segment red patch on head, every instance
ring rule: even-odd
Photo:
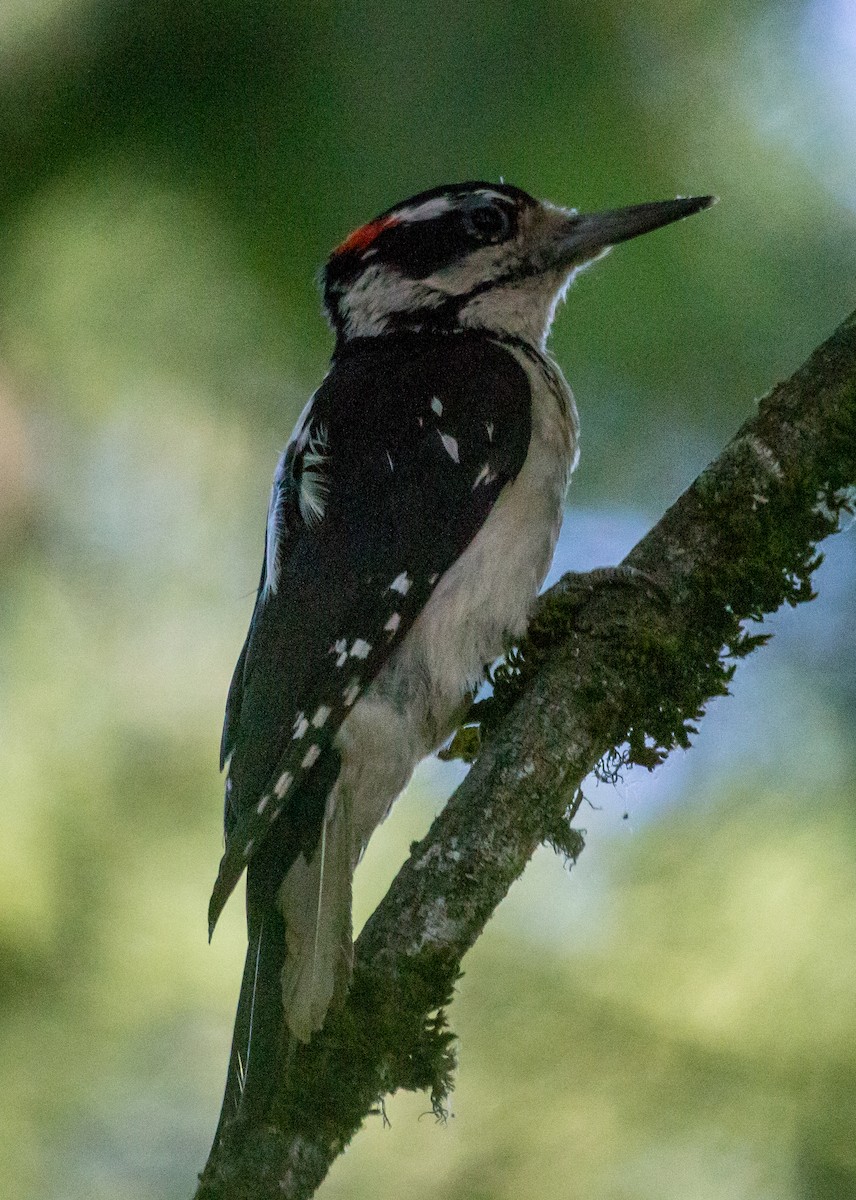
[[[386,217],[378,218],[355,230],[335,249],[334,255],[361,251],[365,251],[384,230],[399,223],[398,219],[392,215]]]

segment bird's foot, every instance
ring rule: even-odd
[[[661,603],[664,608],[668,608],[672,602],[665,587],[651,575],[629,564],[622,563],[616,565],[597,568],[584,572],[567,572],[550,591],[547,595],[561,596],[570,600],[579,595],[579,604],[603,588],[609,589],[618,586],[640,589],[651,598]]]
[[[609,604],[609,614],[612,622],[619,616],[611,600],[624,588],[631,604],[639,595],[665,614],[670,610],[672,601],[669,592],[657,579],[636,567],[624,563],[583,572],[568,572],[541,598],[530,631],[530,635],[541,626],[549,626],[557,611],[567,614],[584,609],[590,610],[578,617],[574,615],[570,623],[578,630],[594,630],[600,625],[601,616],[597,599],[602,596]]]

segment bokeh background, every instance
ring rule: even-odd
[[[1,0],[0,26],[0,1195],[22,1200],[163,1200],[190,1195],[216,1123],[243,953],[242,904],[233,901],[209,949],[204,913],[220,850],[221,796],[216,761],[223,698],[252,606],[270,477],[279,451],[330,353],[313,276],[328,251],[353,227],[408,194],[446,180],[504,177],[539,195],[590,209],[707,190],[723,197],[714,211],[621,248],[576,283],[552,342],[578,395],[583,451],[557,561],[562,569],[616,561],[721,447],[763,392],[788,373],[856,306],[856,4],[851,0],[626,0],[438,3],[228,0]],[[767,622],[775,640],[738,670],[732,697],[713,704],[693,748],[650,776],[633,771],[615,788],[587,787],[588,846],[573,873],[543,849],[470,955],[451,1018],[460,1038],[460,1080],[446,1126],[435,1124],[424,1097],[393,1097],[335,1166],[320,1196],[464,1200],[842,1200],[856,1195],[856,621],[856,530],[830,540],[815,603]],[[461,772],[429,762],[377,837],[359,874],[359,911],[364,917]]]

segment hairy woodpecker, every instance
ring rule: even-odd
[[[575,273],[613,245],[707,208],[712,197],[682,198],[589,215],[541,202],[512,185],[470,182],[434,188],[397,205],[354,232],[333,252],[323,273],[324,307],[337,337],[331,369],[307,405],[276,469],[268,514],[261,578],[250,628],[229,689],[220,755],[225,766],[225,848],[209,909],[210,930],[246,867],[248,946],[220,1127],[263,1120],[289,1036],[306,1042],[348,989],[352,964],[351,877],[365,846],[420,762],[456,728],[487,665],[500,654],[507,638],[519,638],[554,551],[568,479],[577,455],[577,414],[570,389],[545,346],[553,315]]]

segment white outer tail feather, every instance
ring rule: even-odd
[[[264,927],[264,915],[260,923],[256,952],[256,956],[249,1019],[249,1031],[246,1049],[246,1061],[241,1061],[239,1055],[239,1084],[241,1093],[243,1093],[247,1070],[249,1068],[252,1046],[253,1030],[258,982],[259,965]]]

